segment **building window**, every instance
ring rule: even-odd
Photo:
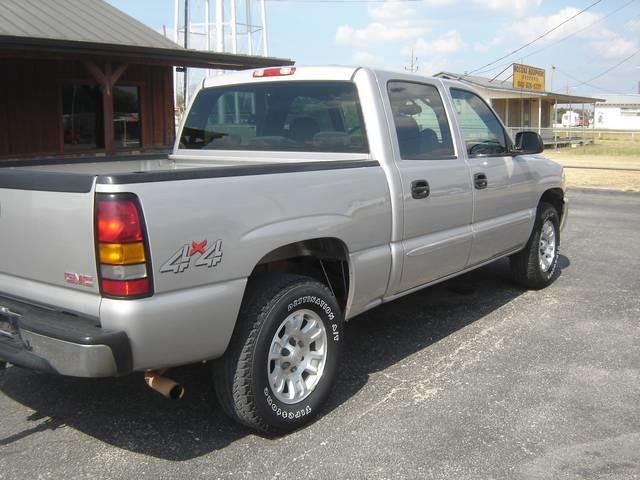
[[[102,95],[99,87],[94,85],[76,85],[64,85],[62,90],[63,104],[63,123],[64,151],[69,152],[104,148],[104,136]]]
[[[63,151],[68,152],[85,151],[105,148],[104,125],[103,95],[100,87],[96,85],[74,84],[68,84],[62,86],[63,112]],[[112,117],[115,147],[123,149],[141,146],[139,87],[118,85],[113,87],[113,117]]]
[[[522,127],[530,127],[531,107],[531,100],[529,99],[524,99],[522,103],[523,104],[522,115]]]
[[[113,87],[113,100],[114,104],[113,113],[114,140],[116,148],[141,147],[140,109],[139,94],[139,88],[135,86],[122,86],[118,85]]]
[[[621,110],[621,116],[628,117],[633,117],[640,116],[640,108],[622,107]]]

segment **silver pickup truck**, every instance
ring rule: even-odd
[[[568,213],[562,167],[540,156],[542,141],[535,132],[520,133],[513,143],[498,117],[484,99],[463,83],[414,75],[345,67],[288,67],[243,72],[207,79],[193,100],[171,155],[164,158],[97,159],[81,162],[66,160],[17,163],[0,169],[0,362],[50,373],[82,377],[118,376],[142,371],[148,384],[170,397],[182,396],[182,388],[161,373],[169,367],[211,360],[213,381],[222,407],[232,418],[263,432],[282,432],[298,428],[316,415],[335,382],[343,340],[343,321],[379,305],[508,255],[516,282],[531,289],[546,287],[556,278],[560,232]]]

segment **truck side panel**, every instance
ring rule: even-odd
[[[125,329],[132,338],[135,368],[157,366],[154,362],[173,358],[193,361],[221,355],[233,330],[246,279],[263,257],[275,249],[298,241],[329,237],[341,240],[348,248],[350,259],[356,258],[355,268],[350,268],[356,285],[364,285],[351,300],[354,305],[366,305],[386,290],[390,265],[388,244],[391,236],[391,217],[388,187],[381,167],[343,168],[338,161],[335,168],[312,172],[268,174],[167,182],[96,186],[99,192],[133,192],[140,198],[146,221],[151,251],[155,293],[153,298],[131,303],[132,307],[122,306],[122,302],[103,300],[100,317],[106,328]],[[357,253],[375,251],[378,261],[376,269],[364,268]],[[150,343],[145,337],[156,326],[163,336]],[[137,314],[122,315],[122,308],[137,308],[144,305]],[[190,329],[182,328],[186,314]],[[161,353],[156,351],[158,343],[164,346]],[[128,318],[118,325],[117,318]]]
[[[150,298],[135,301],[104,299],[100,307],[101,322],[103,327],[116,331],[125,331],[129,339],[133,358],[133,369],[138,370],[167,367],[196,362],[221,356],[224,352],[232,335],[246,283],[245,278],[155,295]]]

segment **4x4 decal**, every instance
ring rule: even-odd
[[[192,265],[192,259],[196,259],[192,266],[197,267],[205,266],[210,268],[216,266],[221,262],[223,253],[222,248],[222,240],[219,239],[207,248],[208,242],[206,239],[201,242],[196,242],[192,241],[191,245],[185,244],[169,258],[169,260],[160,267],[160,273],[182,273]]]

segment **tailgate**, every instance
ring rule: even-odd
[[[45,284],[73,289],[89,293],[99,293],[96,271],[93,213],[94,209],[93,176],[85,175],[0,169],[0,292],[24,298],[24,286],[29,285],[29,296],[36,300],[41,296],[35,288],[39,284]]]

